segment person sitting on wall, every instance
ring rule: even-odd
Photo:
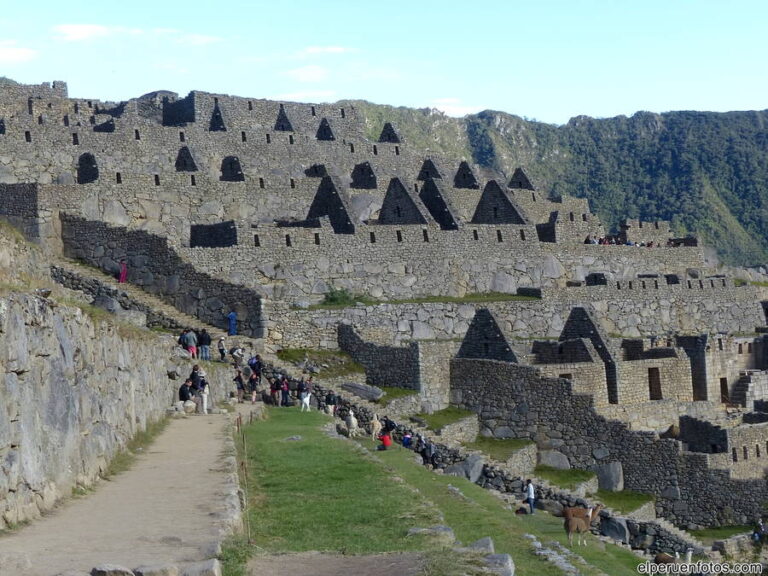
[[[192,394],[190,385],[192,380],[187,379],[180,387],[178,392],[179,396],[179,402],[186,402],[192,399]]]

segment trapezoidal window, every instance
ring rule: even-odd
[[[84,153],[78,158],[77,175],[77,184],[85,184],[97,181],[99,176],[98,166],[94,155],[90,153]]]
[[[179,138],[180,142],[185,142],[185,133],[182,131],[180,131],[179,134]]]
[[[117,172],[115,175],[115,180],[116,184],[122,184],[122,177],[120,172]]]
[[[239,158],[235,156],[227,156],[222,160],[220,181],[231,182],[241,182],[245,180],[243,172],[240,163]]]
[[[658,367],[648,368],[649,397],[650,400],[663,400],[662,392],[660,372]]]

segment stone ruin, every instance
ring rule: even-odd
[[[760,289],[709,267],[697,239],[676,237],[668,222],[623,221],[614,246],[584,243],[609,234],[585,198],[548,197],[521,167],[498,171],[425,151],[409,143],[406,130],[388,123],[368,129],[354,106],[270,101],[194,91],[182,98],[170,91],[155,92],[121,103],[68,98],[65,83],[38,86],[0,85],[0,215],[46,249],[115,273],[122,258],[128,262],[130,282],[210,324],[225,327],[228,311],[237,310],[240,332],[260,339],[266,349],[313,347],[346,350],[365,366],[369,383],[415,388],[428,411],[454,404],[477,412],[482,435],[530,438],[573,468],[621,467],[625,487],[656,495],[657,513],[685,526],[751,521],[757,504],[767,499],[764,472],[768,456],[768,363],[765,350],[766,308]],[[329,292],[340,289],[382,302],[335,309],[313,308]],[[447,298],[489,292],[526,297],[477,305]]]

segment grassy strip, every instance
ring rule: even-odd
[[[329,367],[321,367],[318,376],[321,378],[331,378],[353,374],[365,374],[365,368],[360,364],[355,361],[345,352],[334,350],[316,350],[300,348],[288,348],[277,351],[277,355],[280,360],[294,364],[300,363],[307,359],[312,363],[318,365],[327,364]]]
[[[442,410],[429,414],[420,413],[416,417],[423,419],[427,424],[428,428],[437,431],[441,430],[445,426],[460,421],[460,420],[474,415],[474,413],[470,411],[450,406]]]
[[[567,489],[574,489],[578,485],[595,477],[595,473],[589,471],[574,469],[561,470],[544,465],[538,465],[534,471],[535,475],[557,486]]]
[[[534,555],[530,541],[524,534],[534,534],[546,546],[553,540],[567,546],[567,537],[563,528],[563,520],[544,513],[538,513],[532,516],[516,516],[502,506],[502,502],[489,491],[460,478],[435,474],[424,467],[414,464],[412,451],[399,449],[378,453],[380,458],[399,476],[426,496],[439,508],[445,519],[445,523],[452,528],[461,542],[470,543],[486,536],[493,537],[496,553],[509,553],[514,557],[517,575],[543,576],[561,574],[557,568]],[[636,575],[637,558],[629,551],[613,545],[598,546],[593,538],[589,537],[590,543],[585,547],[574,547],[573,551],[585,559],[588,565],[576,564],[580,572],[586,575],[609,574],[613,576],[625,576]],[[361,439],[360,443],[371,448],[375,443],[368,439]],[[463,495],[458,497],[452,487],[458,487]]]
[[[713,528],[707,528],[700,530],[688,530],[691,534],[706,544],[710,544],[716,540],[721,540],[729,538],[736,535],[750,533],[753,528],[752,526],[742,525],[735,525],[733,526],[725,526]]]
[[[348,293],[340,294],[344,291],[334,291],[331,297],[326,296],[325,300],[320,303],[311,305],[307,308],[311,310],[322,309],[340,309],[361,304],[368,306],[383,304],[391,304],[395,305],[404,304],[437,303],[484,303],[504,301],[522,301],[541,300],[539,297],[496,292],[478,293],[472,293],[461,296],[435,295],[401,299],[381,300],[362,295],[353,295]]]
[[[386,406],[396,399],[409,396],[417,395],[418,391],[410,389],[395,387],[379,387],[386,393],[383,397],[375,402],[380,405]]]
[[[376,461],[362,456],[347,443],[328,436],[320,428],[329,418],[316,412],[303,414],[296,410],[272,409],[269,420],[256,423],[247,429],[248,457],[251,477],[251,494],[256,495],[251,503],[250,518],[254,543],[270,552],[294,552],[314,550],[350,554],[362,554],[391,551],[420,550],[425,544],[422,539],[404,536],[410,527],[440,524],[439,514],[422,498],[391,478]],[[286,440],[300,434],[301,440]]]
[[[501,462],[505,462],[521,449],[532,444],[532,440],[519,438],[500,439],[489,437],[480,437],[474,442],[465,444],[466,448],[473,450],[479,450],[494,460]]]
[[[637,509],[648,502],[653,502],[655,499],[653,495],[626,490],[618,492],[614,492],[605,490],[597,490],[596,498],[608,507],[616,511],[624,513],[629,513]]]
[[[157,421],[148,424],[146,429],[138,432],[135,435],[128,443],[125,448],[116,454],[109,464],[102,477],[106,479],[126,471],[131,468],[140,453],[153,443],[156,438],[163,432],[170,422],[169,418],[165,417]]]

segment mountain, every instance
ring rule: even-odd
[[[385,121],[393,122],[406,141],[427,151],[472,159],[478,166],[501,171],[509,177],[515,168],[521,165],[538,188],[556,195],[565,194],[587,198],[608,227],[616,228],[621,218],[639,218],[643,220],[671,220],[678,234],[697,234],[705,243],[716,248],[722,260],[730,264],[753,265],[768,263],[768,110],[720,113],[682,111],[660,114],[640,112],[633,115],[602,119],[579,116],[560,126],[528,120],[502,112],[488,111],[455,119],[435,110],[382,106],[363,101],[351,101],[369,129],[368,137],[375,139]]]

